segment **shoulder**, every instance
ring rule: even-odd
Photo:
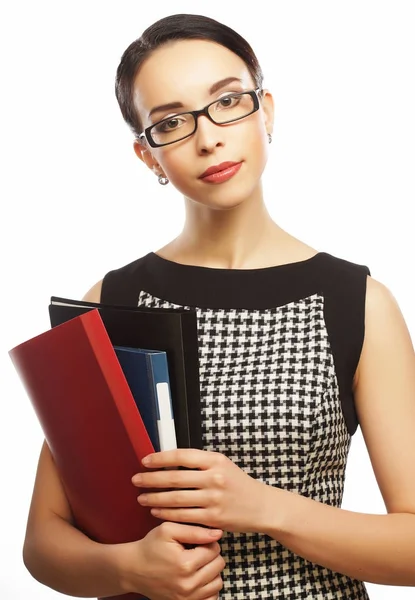
[[[410,345],[410,335],[401,310],[397,300],[390,289],[383,283],[371,277],[367,277],[367,284],[365,313],[365,341],[366,345],[373,345],[375,342],[378,347],[386,345],[395,339],[399,339]]]
[[[369,364],[376,365],[381,368],[380,361],[381,354],[389,355],[394,353],[393,345],[397,344],[396,351],[401,350],[406,357],[412,358],[413,349],[409,331],[398,303],[391,290],[383,283],[369,276],[367,280],[365,310],[365,331],[363,348],[356,375],[356,383],[361,373],[367,370]]]
[[[102,284],[103,280],[101,278],[101,280],[94,284],[86,293],[83,297],[82,300],[88,302],[100,303],[101,296]]]
[[[109,277],[115,277],[119,278],[128,277],[134,276],[147,268],[147,265],[153,253],[149,253],[133,261],[119,267],[115,268],[111,270],[105,275],[104,280]]]
[[[148,262],[152,252],[120,267],[108,271],[101,280],[94,284],[87,292],[83,298],[86,301],[109,304],[117,304],[126,305],[135,304],[139,294],[140,288],[147,280],[149,276],[149,267]]]
[[[367,285],[370,278],[370,268],[366,265],[341,258],[325,253],[321,253],[320,260],[315,263],[315,277],[324,295],[327,312],[336,323],[336,329],[342,330],[346,338],[350,340],[356,352],[360,352],[361,345],[363,341]]]
[[[365,310],[367,287],[367,283],[370,278],[370,270],[367,265],[348,260],[323,252],[314,264],[314,277],[324,294],[327,314],[335,324],[335,329],[342,332],[341,339],[349,339],[355,351],[359,353],[363,341]]]
[[[366,309],[368,316],[373,316],[375,317],[381,313],[389,313],[398,309],[398,304],[391,290],[383,283],[370,276],[367,280]]]
[[[347,274],[360,276],[364,278],[365,276],[370,275],[370,270],[367,265],[342,258],[326,252],[320,252],[318,255],[321,259],[319,264],[323,271],[332,274],[342,276]]]

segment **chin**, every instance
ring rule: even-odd
[[[221,203],[210,205],[209,206],[212,210],[223,211],[229,211],[237,208],[246,202],[246,199],[242,199],[238,200],[230,201],[226,203]]]
[[[214,210],[230,210],[248,202],[251,202],[257,195],[257,187],[253,185],[246,185],[246,180],[243,185],[238,185],[225,187],[219,186],[212,190],[208,193],[202,194],[196,199],[194,201],[199,204],[210,208]]]
[[[201,198],[192,201],[199,205],[208,208],[212,210],[221,211],[226,211],[234,209],[245,203],[249,199],[244,195],[243,197],[239,194],[222,194],[215,198]]]

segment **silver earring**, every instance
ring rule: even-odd
[[[169,179],[162,174],[159,174],[158,177],[158,181],[160,185],[167,185],[169,183]]]
[[[272,134],[270,133],[268,133],[268,142],[271,143],[272,143]]]

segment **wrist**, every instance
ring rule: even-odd
[[[123,594],[130,593],[139,593],[140,591],[142,557],[140,556],[141,540],[136,542],[116,544],[108,546],[110,555],[111,564],[118,582],[119,587]]]
[[[262,500],[259,505],[258,516],[259,521],[258,526],[258,531],[275,539],[278,540],[278,536],[283,530],[289,508],[289,504],[292,497],[292,493],[286,490],[270,485],[264,484],[265,488],[262,495]]]

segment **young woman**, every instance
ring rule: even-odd
[[[249,44],[234,31],[211,19],[194,15],[175,15],[158,21],[125,51],[117,72],[116,93],[123,116],[135,134],[134,151],[162,185],[173,185],[184,198],[186,214],[183,232],[166,246],[108,274],[85,295],[85,300],[154,307],[196,307],[198,317],[204,450],[184,449],[151,455],[147,464],[152,470],[133,479],[139,502],[152,508],[161,523],[142,540],[122,545],[103,545],[92,542],[72,525],[71,511],[48,446],[42,448],[24,547],[25,564],[33,576],[52,588],[74,596],[105,596],[137,591],[153,600],[235,598],[334,599],[367,599],[364,581],[390,585],[415,586],[415,363],[411,339],[398,306],[386,287],[370,277],[368,268],[311,248],[279,227],[266,210],[261,184],[273,127],[273,98],[262,86],[262,71]],[[360,424],[387,509],[385,516],[356,513],[341,509],[346,462],[351,437]]]

